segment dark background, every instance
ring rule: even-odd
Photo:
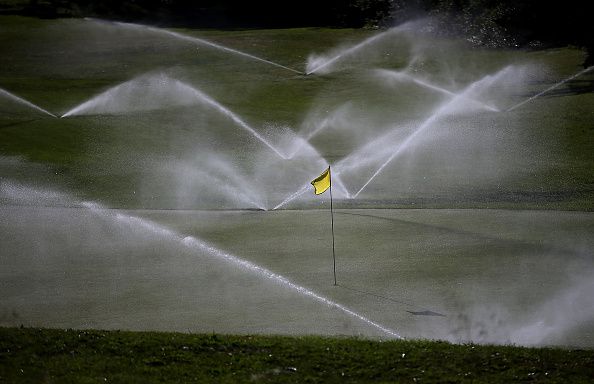
[[[472,43],[485,46],[532,48],[573,45],[583,48],[589,53],[584,66],[591,65],[594,48],[594,17],[586,8],[587,1],[570,0],[558,1],[528,0],[298,0],[120,0],[0,0],[0,12],[48,18],[61,17],[96,17],[144,23],[165,27],[178,26],[208,28],[244,28],[325,27],[359,27],[380,28],[392,26],[414,18],[433,16],[433,21],[441,32],[472,36]]]

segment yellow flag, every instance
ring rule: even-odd
[[[324,192],[331,186],[331,181],[330,168],[329,166],[327,170],[326,170],[319,176],[310,183],[314,186],[316,196],[317,195],[321,194]]]

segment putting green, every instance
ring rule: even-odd
[[[593,336],[590,288],[593,264],[587,253],[592,246],[593,215],[588,213],[492,210],[338,210],[335,214],[335,230],[338,286],[333,285],[329,212],[319,210],[266,212],[126,211],[77,208],[7,206],[2,208],[3,260],[2,324],[80,328],[165,329],[198,332],[362,335],[390,337],[364,321],[258,271],[222,256],[221,252],[277,274],[406,337],[497,343],[591,345]],[[183,240],[189,236],[209,244],[212,250],[192,246]]]

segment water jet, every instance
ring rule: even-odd
[[[143,75],[115,86],[91,98],[68,111],[61,116],[63,118],[78,115],[127,113],[133,111],[139,111],[157,109],[167,106],[173,106],[177,105],[186,106],[200,103],[211,107],[234,122],[237,126],[241,127],[283,159],[287,157],[236,114],[203,92],[192,86],[163,74],[157,75]]]
[[[208,40],[186,35],[165,29],[144,25],[132,23],[118,22],[111,22],[89,18],[88,20],[97,21],[103,23],[110,23],[119,26],[161,34],[173,37],[177,39],[203,45],[225,52],[244,57],[263,63],[287,70],[299,74],[303,74],[303,72],[288,67],[256,56],[251,54],[234,49],[218,44],[212,42]]]
[[[373,174],[352,197],[356,198],[383,170],[389,164],[399,155],[408,148],[415,139],[429,127],[445,114],[452,113],[463,106],[459,104],[464,104],[464,100],[467,100],[479,87],[483,88],[492,85],[495,81],[508,73],[512,67],[507,67],[493,75],[487,76],[471,84],[464,90],[458,94],[449,101],[441,105],[437,110],[433,112],[431,116],[425,120],[403,141],[397,145],[390,155],[376,170]],[[348,156],[345,160],[347,162]]]
[[[376,70],[376,72],[382,79],[389,78],[400,81],[411,81],[420,86],[446,95],[452,98],[458,97],[458,93],[453,92],[439,86],[428,82],[410,74],[405,71],[396,71],[381,69]],[[500,111],[498,108],[474,99],[468,99],[469,102],[481,108],[491,111],[496,112]]]
[[[383,32],[374,35],[350,47],[341,50],[336,53],[323,56],[309,56],[305,74],[309,75],[320,72],[328,71],[332,65],[357,52],[389,36],[406,30],[410,28],[410,25],[406,24],[400,26],[391,28]]]
[[[87,211],[102,220],[109,225],[127,228],[148,233],[152,238],[156,237],[161,242],[170,242],[186,248],[193,253],[220,261],[237,268],[242,272],[252,274],[261,279],[272,282],[285,289],[327,307],[333,308],[390,338],[403,339],[396,331],[377,323],[343,305],[294,282],[283,276],[257,264],[227,252],[197,237],[181,233],[149,219],[140,217],[123,211],[110,209],[96,202],[90,201],[78,201],[67,194],[53,190],[42,191],[26,186],[14,184],[8,181],[0,181],[0,198],[23,199],[23,194],[32,196],[48,195],[54,198],[61,197],[73,207],[78,207]]]
[[[507,109],[506,112],[510,112],[525,104],[530,102],[540,97],[553,90],[570,81],[589,72],[594,69],[594,66],[591,66],[583,70],[570,77],[563,80],[553,85],[541,92],[540,92],[533,96],[528,98],[525,100]]]
[[[33,109],[44,113],[52,117],[57,117],[57,116],[46,110],[22,98],[11,93],[4,89],[0,88],[0,96],[3,96]]]

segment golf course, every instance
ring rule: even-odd
[[[357,338],[372,342],[402,340],[432,340],[460,344],[593,349],[594,341],[594,67],[583,68],[584,52],[576,47],[525,50],[476,48],[464,40],[430,34],[424,18],[386,29],[306,28],[220,30],[160,27],[90,18],[50,19],[0,15],[0,327],[119,331],[172,332],[186,334],[283,336]],[[310,182],[331,167],[332,189],[316,196]]]

